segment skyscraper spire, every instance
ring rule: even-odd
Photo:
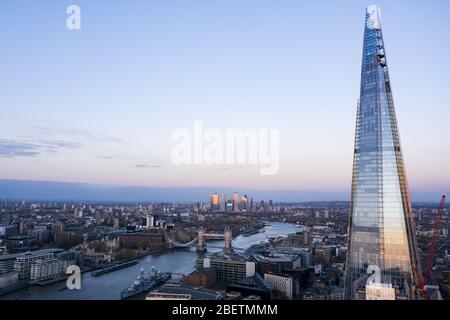
[[[366,290],[366,283],[379,281],[385,285],[373,287],[383,288],[398,297],[413,298],[413,291],[416,281],[413,269],[419,267],[416,248],[415,231],[403,158],[399,138],[391,87],[381,26],[380,11],[377,6],[369,6],[366,11],[366,18],[363,49],[360,96],[357,113],[354,154],[351,201],[349,225],[349,241],[345,277],[346,295],[347,299],[365,299],[365,293],[373,290]],[[378,274],[368,278],[373,271]]]

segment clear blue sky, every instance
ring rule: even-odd
[[[253,190],[321,191],[331,198],[345,198],[350,188],[356,102],[358,98],[365,8],[373,2],[359,0],[349,1],[182,0],[120,1],[83,0],[61,1],[6,0],[0,2],[0,86],[0,179],[37,180],[101,184],[122,186],[173,187],[210,187]],[[450,2],[445,0],[417,1],[376,1],[381,8],[383,30],[402,144],[411,191],[423,198],[425,194],[434,200],[450,190],[450,144],[449,140],[450,100]],[[274,176],[260,176],[258,167],[175,166],[170,162],[171,132],[177,128],[192,128],[193,120],[202,120],[206,127],[227,128],[275,128],[280,130],[280,173]],[[81,30],[66,30],[66,9],[71,3],[81,7]]]

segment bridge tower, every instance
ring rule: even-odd
[[[207,250],[203,235],[204,231],[202,227],[201,226],[198,230],[198,234],[197,238],[198,240],[196,250],[198,252],[206,252]]]
[[[231,254],[233,250],[232,247],[232,232],[230,227],[228,226],[225,228],[224,235],[225,242],[224,247],[224,252],[228,254]]]

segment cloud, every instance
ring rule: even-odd
[[[96,156],[93,157],[100,159],[109,160],[117,159],[118,157],[110,155],[98,155]]]
[[[40,139],[36,141],[40,144],[40,146],[44,152],[45,151],[49,153],[57,153],[59,150],[64,149],[76,149],[81,147],[81,144],[77,142],[68,141],[56,140],[44,140]]]
[[[82,129],[65,127],[57,126],[45,127],[47,126],[31,126],[30,129],[34,132],[40,134],[54,136],[54,135],[70,137],[82,137],[91,140],[99,142],[105,142],[122,143],[125,142],[121,139],[116,137],[99,134],[95,134],[91,132]]]
[[[46,140],[26,141],[14,140],[0,139],[0,157],[12,158],[13,157],[34,157],[39,155],[43,153],[56,153],[62,149],[70,149],[79,148],[81,144],[69,141],[57,140]]]
[[[121,153],[116,150],[117,151],[105,151],[100,154],[94,155],[93,156],[94,158],[106,160],[123,160],[140,161],[134,156],[130,155],[126,153]]]
[[[140,164],[136,164],[135,167],[138,168],[148,168],[153,169],[160,168],[162,167],[158,165],[154,165]]]
[[[149,166],[144,164],[136,164],[135,167],[138,168],[149,168]]]

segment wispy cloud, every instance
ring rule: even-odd
[[[138,168],[149,168],[149,166],[144,164],[136,164],[135,167]]]
[[[122,139],[115,137],[101,134],[93,133],[89,131],[76,128],[65,127],[57,126],[31,126],[30,128],[33,133],[42,135],[53,136],[59,136],[72,137],[85,138],[93,141],[104,142],[121,143],[125,142]]]
[[[117,157],[112,155],[97,155],[93,157],[95,158],[107,160],[110,160],[117,159]]]
[[[82,148],[88,150],[94,150],[100,154],[93,157],[103,159],[112,159],[125,158],[127,155],[120,155],[116,152],[110,152],[102,149],[106,146],[113,144],[121,144],[125,142],[119,138],[106,135],[99,133],[94,133],[89,131],[60,124],[53,124],[51,125],[33,125],[20,128],[20,133],[15,136],[18,138],[10,138],[10,140],[3,140],[3,151],[0,151],[0,156],[6,157],[19,156],[36,156],[42,153],[56,154],[60,149],[69,149]]]
[[[56,153],[62,149],[72,149],[82,147],[79,143],[69,141],[57,140],[44,140],[28,141],[0,139],[0,157],[5,157],[9,158],[16,157],[34,157],[39,155],[43,153]]]
[[[140,168],[145,169],[143,168],[153,169],[157,169],[162,167],[159,165],[154,165],[140,164],[136,164],[135,166],[136,168]]]
[[[122,152],[122,153],[117,150],[113,151],[109,150],[105,150],[105,151],[99,154],[93,155],[94,158],[106,160],[130,160],[134,162],[140,161],[138,159],[138,158],[125,152]]]

